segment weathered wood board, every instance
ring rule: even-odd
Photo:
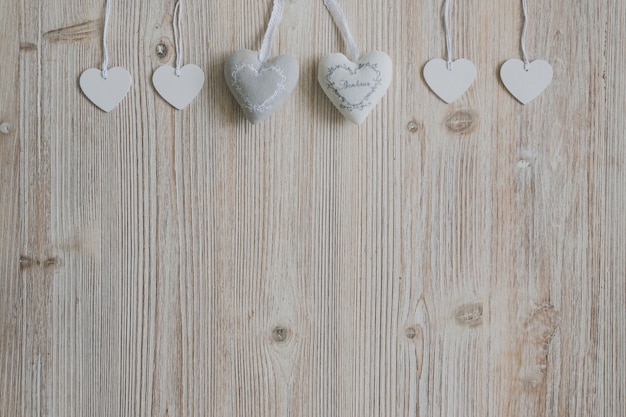
[[[149,80],[157,66],[175,60],[171,19],[175,1],[113,1],[109,39],[111,65],[124,65],[133,75],[133,89],[118,108],[106,115],[81,95],[77,80],[83,69],[100,66],[103,1],[1,0],[0,15],[0,296],[0,416],[317,416],[362,417],[387,416],[622,416],[626,393],[626,72],[626,3],[620,0],[530,1],[528,48],[531,58],[545,58],[554,66],[554,82],[544,94],[525,107],[510,97],[497,76],[500,64],[520,55],[521,7],[518,0],[453,0],[450,19],[455,56],[470,58],[478,68],[478,79],[462,98],[448,106],[428,91],[421,74],[424,63],[445,53],[440,0],[341,0],[360,49],[387,51],[394,63],[394,79],[386,96],[360,128],[345,121],[326,98],[316,81],[317,62],[325,54],[346,49],[322,1],[288,0],[272,52],[296,55],[300,63],[300,82],[282,110],[259,125],[248,124],[226,86],[222,68],[227,56],[238,48],[258,48],[271,8],[271,1],[186,1],[183,22],[185,61],[203,67],[207,82],[199,97],[184,111],[176,111],[157,95]]]

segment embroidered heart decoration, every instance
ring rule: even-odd
[[[318,69],[318,80],[322,89],[336,108],[349,120],[360,125],[382,98],[390,85],[392,77],[392,62],[389,56],[383,52],[373,51],[360,58],[358,62],[351,61],[344,55],[340,53],[335,53],[327,55],[321,59]]]
[[[466,59],[458,59],[452,63],[452,68],[448,69],[447,62],[441,58],[436,58],[429,61],[425,66],[423,72],[424,78],[430,89],[446,103],[450,103],[454,101],[467,91],[475,79],[477,74],[476,68],[472,62]]]
[[[180,68],[180,74],[177,76],[175,68],[167,65],[160,66],[153,74],[153,84],[158,93],[170,104],[179,110],[185,108],[198,94],[203,87],[205,78],[203,70],[195,64],[189,64]]]
[[[87,98],[103,111],[109,112],[115,108],[124,98],[130,89],[132,82],[132,78],[129,72],[125,69],[121,67],[108,68],[106,80],[102,75],[102,70],[94,68],[87,69],[81,74],[79,82],[81,89]]]
[[[553,74],[552,66],[547,62],[543,60],[536,60],[528,64],[528,68],[524,69],[524,61],[517,59],[510,59],[503,64],[500,71],[501,80],[509,92],[519,101],[523,104],[527,104],[538,96],[548,87],[552,80]]]
[[[299,68],[297,60],[291,55],[281,55],[265,62],[260,62],[258,58],[258,52],[249,50],[239,50],[232,54],[225,63],[225,75],[228,87],[241,107],[247,119],[254,124],[258,123],[276,112],[285,102],[295,87],[299,77]]]

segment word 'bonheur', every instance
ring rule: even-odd
[[[351,83],[347,80],[342,80],[337,83],[337,86],[338,84],[337,90],[341,90],[350,88],[361,87],[370,87],[372,83],[368,82],[364,82],[357,80],[355,82]]]

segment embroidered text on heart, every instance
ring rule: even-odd
[[[381,84],[382,80],[381,74],[376,63],[364,62],[353,68],[346,64],[340,64],[329,68],[326,76],[327,88],[331,91],[339,98],[341,107],[350,111],[357,109],[361,110],[372,105],[370,98]],[[362,81],[364,77],[366,81]]]

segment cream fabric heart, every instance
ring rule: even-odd
[[[466,92],[476,78],[477,72],[473,63],[466,59],[458,59],[452,63],[452,68],[448,69],[447,62],[441,58],[436,58],[429,61],[425,66],[423,72],[425,81],[434,93],[447,103],[453,102]]]
[[[552,66],[547,62],[543,60],[536,60],[529,63],[527,71],[524,67],[524,61],[517,59],[510,59],[503,64],[500,71],[501,80],[510,93],[519,101],[523,104],[527,104],[538,96],[548,87],[552,80],[553,74]]]
[[[258,52],[249,50],[239,50],[232,54],[225,63],[225,75],[228,86],[242,109],[247,119],[254,124],[258,123],[276,112],[285,102],[295,87],[299,77],[299,68],[297,60],[293,56],[281,55],[265,62],[260,62],[258,58]]]
[[[186,107],[198,94],[203,86],[205,77],[202,69],[196,65],[192,64],[188,64],[180,68],[180,75],[176,75],[176,69],[168,65],[163,65],[156,70],[153,75],[153,84],[158,93],[169,103],[176,108],[180,110]]]
[[[121,67],[115,67],[107,70],[107,79],[102,78],[102,70],[94,68],[88,69],[81,74],[79,82],[82,91],[88,99],[105,112],[109,112],[115,108],[124,98],[130,89],[132,82],[132,78],[129,72],[125,69]]]
[[[357,62],[350,61],[344,54],[336,53],[327,55],[321,59],[318,69],[318,80],[323,90],[330,100],[347,119],[357,124],[361,124],[384,95],[390,84],[392,77],[392,62],[389,56],[383,52],[373,51],[361,57]]]

